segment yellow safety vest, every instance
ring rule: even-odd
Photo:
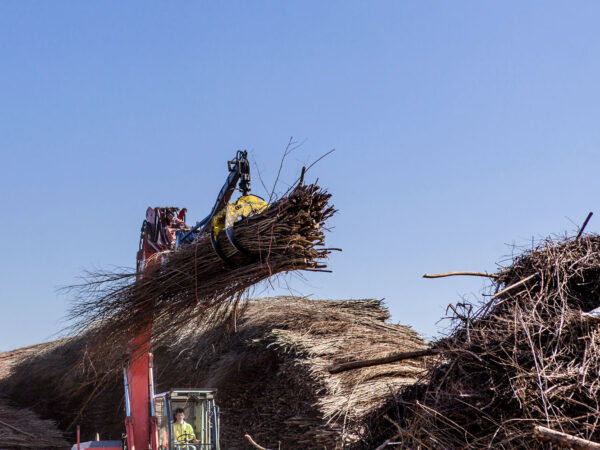
[[[195,439],[195,435],[192,426],[184,420],[182,424],[175,422],[173,426],[175,439],[176,441],[185,442],[186,439],[189,440]]]

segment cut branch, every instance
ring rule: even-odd
[[[328,368],[329,373],[333,374],[355,369],[391,363],[403,360],[434,355],[439,353],[439,349],[430,348],[430,349],[398,353],[387,357],[365,360],[359,360],[333,365]]]
[[[459,271],[454,271],[450,272],[441,273],[433,274],[424,274],[422,278],[439,278],[453,276],[476,276],[492,278],[498,278],[499,274],[492,274],[485,272],[460,271]]]
[[[262,446],[255,442],[249,434],[245,434],[245,436],[244,436],[249,443],[255,448],[259,450],[270,450]]]
[[[523,279],[518,282],[511,285],[500,291],[493,296],[492,299],[495,299],[499,297],[503,294],[515,288],[524,284],[528,281],[532,279],[537,276],[537,272]]]
[[[536,426],[534,430],[534,435],[537,439],[550,442],[576,450],[600,450],[600,443],[577,437],[541,426]]]

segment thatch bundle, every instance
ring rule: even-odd
[[[19,409],[11,406],[4,400],[0,398],[0,449],[64,449],[70,447],[64,439],[62,433],[58,430],[53,422],[48,420],[42,420],[34,413],[27,409]]]
[[[78,289],[78,298],[71,311],[70,318],[76,322],[75,331],[86,334],[87,355],[97,365],[105,361],[107,352],[112,355],[111,364],[120,368],[122,356],[128,354],[127,347],[133,337],[148,323],[152,322],[152,345],[156,347],[169,340],[172,332],[189,324],[223,321],[233,310],[230,303],[236,303],[247,289],[279,273],[299,270],[324,271],[326,259],[331,250],[324,246],[324,224],[336,211],[328,203],[331,196],[317,186],[300,184],[293,189],[290,194],[274,203],[262,213],[244,219],[234,224],[235,238],[247,253],[240,253],[230,244],[222,230],[217,239],[217,243],[231,265],[227,265],[211,246],[209,231],[204,233],[195,241],[167,254],[160,264],[148,265],[141,278],[135,273],[96,274]]]
[[[347,301],[319,301],[290,297],[251,300],[240,310],[235,323],[206,329],[189,326],[172,333],[169,341],[155,351],[157,391],[178,387],[216,387],[218,403],[221,409],[222,444],[226,449],[248,449],[245,432],[267,448],[300,449],[310,448],[329,449],[361,445],[369,436],[369,417],[401,388],[418,380],[423,370],[423,362],[416,360],[331,375],[327,370],[329,365],[357,358],[383,356],[397,351],[422,349],[426,345],[409,327],[385,323],[388,313],[377,300]],[[83,374],[67,370],[70,365],[80,359],[85,347],[83,340],[72,339],[58,342],[55,346],[42,348],[12,368],[8,377],[0,382],[0,389],[22,404],[33,407],[44,417],[54,418],[66,429],[94,387],[88,385],[84,391],[78,391]],[[84,440],[98,432],[105,438],[119,436],[123,428],[122,379],[116,376],[108,379],[94,400],[90,402],[76,422],[81,424]]]
[[[388,432],[401,448],[540,448],[544,445],[534,438],[534,425],[540,425],[590,440],[600,441],[600,320],[586,313],[600,305],[600,235],[590,235],[579,239],[549,240],[517,257],[497,274],[493,287],[494,297],[475,313],[470,313],[470,305],[462,303],[455,316],[457,326],[449,336],[437,344],[442,356],[430,369],[424,383],[408,390],[396,401],[390,403],[387,413],[393,415],[402,429],[391,428]]]

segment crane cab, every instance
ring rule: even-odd
[[[153,415],[156,419],[155,423],[159,450],[220,450],[219,437],[219,410],[215,402],[216,389],[189,389],[173,389],[167,392],[153,395]],[[176,433],[180,428],[176,427],[175,412],[180,408],[184,410],[185,422],[192,426],[193,435]]]

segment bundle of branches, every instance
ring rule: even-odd
[[[77,323],[76,331],[87,333],[88,355],[92,360],[103,361],[108,350],[113,356],[124,355],[127,344],[145,324],[153,322],[152,342],[156,346],[168,340],[173,333],[190,323],[198,323],[200,318],[214,323],[225,318],[231,311],[230,302],[237,302],[246,289],[279,273],[298,270],[325,271],[324,261],[331,250],[324,247],[324,223],[336,211],[328,203],[330,195],[315,185],[300,184],[289,195],[275,202],[262,213],[242,220],[234,224],[235,238],[248,254],[238,252],[229,243],[223,231],[217,236],[217,242],[227,259],[233,263],[233,268],[226,265],[213,249],[208,232],[202,234],[193,244],[185,245],[165,256],[162,263],[149,266],[140,279],[137,273],[97,274],[80,288],[79,300],[72,309],[70,317]],[[119,368],[119,361],[112,362]]]
[[[589,235],[580,239],[546,240],[537,247],[517,257],[494,277],[495,296],[474,314],[469,314],[470,306],[463,304],[463,311],[456,308],[456,329],[437,344],[442,356],[429,371],[426,382],[406,392],[389,413],[399,408],[396,419],[403,429],[393,429],[395,439],[405,448],[541,448],[545,445],[534,438],[534,426],[539,425],[590,440],[600,440],[600,321],[589,311],[600,306],[600,235]]]
[[[48,420],[41,420],[38,416],[28,409],[20,409],[9,406],[5,400],[0,399],[0,448],[5,449],[63,449],[68,447],[67,443],[64,439],[62,433],[58,430],[53,422]]]

